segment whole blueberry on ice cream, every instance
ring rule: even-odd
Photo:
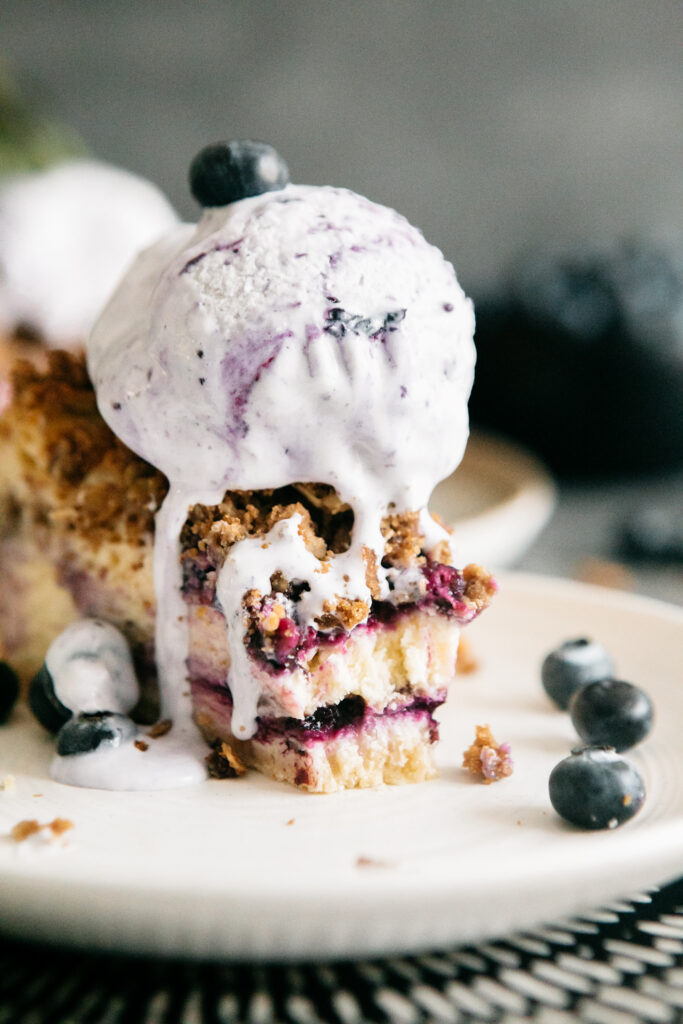
[[[238,200],[283,188],[289,181],[288,167],[278,153],[267,143],[247,140],[228,143],[218,143],[207,146],[197,154],[190,167],[190,185],[192,194],[203,207],[225,206]]]
[[[467,402],[474,374],[473,310],[445,257],[399,214],[342,188],[287,185],[205,210],[198,226],[182,225],[138,257],[100,317],[89,339],[88,361],[101,413],[122,441],[168,476],[171,487],[156,522],[155,579],[158,606],[156,646],[162,682],[181,692],[186,650],[182,638],[178,538],[190,504],[220,502],[225,491],[277,488],[299,480],[330,485],[354,512],[352,544],[323,570],[302,540],[296,516],[275,525],[265,541],[244,540],[231,549],[217,581],[217,598],[228,623],[232,686],[239,735],[254,729],[253,707],[247,710],[247,665],[243,663],[242,596],[253,587],[267,594],[274,570],[309,584],[300,601],[301,618],[310,622],[332,598],[371,601],[365,569],[374,555],[380,593],[388,593],[380,523],[387,509],[420,511],[427,552],[444,536],[425,509],[432,490],[461,460],[468,434]]]

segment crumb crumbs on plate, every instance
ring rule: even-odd
[[[471,746],[464,752],[462,765],[471,774],[480,778],[486,785],[511,775],[513,771],[513,763],[511,757],[510,745],[506,743],[498,744],[491,733],[490,726],[488,724],[475,726],[476,737]]]
[[[64,818],[56,817],[50,822],[40,824],[36,819],[25,819],[17,823],[12,829],[9,836],[17,843],[23,842],[31,836],[40,833],[44,834],[49,833],[48,838],[53,839],[58,838],[68,831],[74,828],[74,824],[71,820]]]
[[[173,723],[171,719],[163,719],[153,725],[147,733],[147,736],[154,739],[159,738],[167,734],[171,730]]]
[[[139,739],[135,739],[134,744],[135,748],[142,752],[149,750],[149,745],[146,741]]]
[[[295,820],[294,818],[290,818],[285,824],[288,826],[295,824]]]

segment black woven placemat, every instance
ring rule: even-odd
[[[491,942],[422,956],[327,964],[267,965],[203,964],[86,953],[0,939],[0,1024],[388,1024],[414,1024],[485,1021],[500,1024],[534,1020],[557,1024],[588,1020],[593,1024],[627,1024],[683,1021],[683,879],[651,893],[638,894],[588,915]]]

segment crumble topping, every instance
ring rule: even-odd
[[[4,437],[14,437],[20,453],[21,466],[35,503],[35,495],[39,495],[42,515],[89,538],[94,545],[108,539],[135,542],[152,533],[154,514],[166,493],[167,485],[163,476],[127,449],[113,434],[98,413],[95,398],[82,358],[59,350],[47,353],[47,369],[43,371],[27,361],[17,360],[13,373],[13,402],[3,415],[2,432]]]
[[[174,723],[169,719],[163,719],[154,724],[147,733],[147,736],[153,739],[159,738],[167,734],[171,729]]]
[[[421,553],[421,547],[423,539],[419,526],[419,515],[415,510],[401,513],[393,513],[385,516],[382,521],[382,533],[385,540],[385,559],[393,566],[400,568],[406,568],[418,564]]]
[[[314,621],[320,630],[327,630],[341,627],[349,631],[367,618],[370,610],[368,603],[360,599],[354,600],[346,598],[341,598],[333,602],[325,602],[323,606],[323,614]]]
[[[497,744],[491,732],[490,728],[488,724],[475,726],[476,737],[473,743],[463,754],[463,767],[467,769],[469,773],[479,777],[486,785],[511,775],[513,771],[513,765],[510,747],[508,743]]]
[[[235,753],[227,742],[220,740],[216,740],[213,745],[213,750],[205,757],[209,776],[216,779],[234,778],[244,775],[247,771],[246,767]]]
[[[470,563],[462,571],[465,582],[465,593],[464,597],[465,603],[474,608],[478,612],[486,608],[497,591],[498,587],[495,578],[483,567],[474,563]]]

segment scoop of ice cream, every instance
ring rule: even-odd
[[[126,444],[184,487],[201,482],[203,489],[276,487],[297,479],[333,484],[350,503],[382,481],[382,502],[413,508],[425,504],[435,483],[458,465],[467,439],[467,401],[474,373],[473,312],[448,262],[401,215],[343,189],[291,186],[205,212],[197,229],[182,227],[138,258],[94,328],[87,351],[102,415]]]
[[[79,160],[59,164],[45,171],[22,175],[7,180],[0,189],[0,331],[12,332],[19,328],[29,328],[54,348],[82,345],[96,317],[129,263],[139,250],[149,245],[176,222],[176,215],[160,191],[149,182],[126,171],[96,161]]]

